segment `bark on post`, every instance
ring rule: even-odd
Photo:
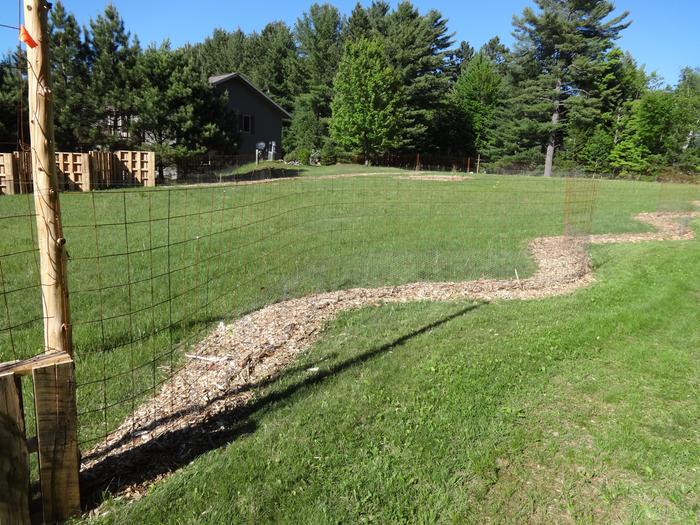
[[[38,44],[35,48],[27,46],[30,129],[34,199],[37,217],[37,234],[40,256],[42,297],[44,320],[45,351],[62,351],[72,355],[72,344],[66,269],[65,241],[62,231],[55,152],[53,116],[53,97],[51,89],[47,18],[50,5],[46,0],[25,0],[25,19],[28,32]]]
[[[551,118],[552,128],[549,135],[545,163],[544,177],[552,177],[553,162],[556,145],[556,138],[557,130],[556,130],[560,117],[560,97],[562,86],[562,80],[557,78],[555,92],[555,104],[554,111]]]

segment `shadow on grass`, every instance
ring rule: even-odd
[[[89,511],[99,505],[107,493],[118,493],[131,486],[138,486],[155,480],[188,464],[201,455],[226,445],[245,435],[254,433],[258,423],[250,417],[280,402],[289,400],[296,394],[402,346],[415,338],[477,309],[487,303],[478,303],[466,307],[384,344],[333,365],[327,369],[264,395],[248,404],[223,412],[199,425],[170,432],[155,440],[130,449],[120,454],[111,456],[81,474],[81,490],[84,509]],[[246,385],[213,400],[215,402],[248,390],[258,390],[278,383],[284,378],[300,372],[299,366],[284,370],[275,377]],[[154,422],[151,428],[167,423],[179,416],[176,414]]]

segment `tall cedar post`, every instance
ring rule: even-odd
[[[45,351],[61,351],[72,354],[71,331],[66,273],[66,253],[61,221],[55,153],[53,115],[53,101],[51,87],[47,22],[48,2],[44,0],[25,0],[25,18],[28,31],[39,45],[34,48],[27,46],[29,109],[34,197],[37,219],[37,232],[41,271],[41,282],[45,335]]]
[[[34,199],[37,218],[37,235],[40,258],[40,274],[44,320],[45,352],[61,352],[72,357],[72,341],[66,269],[67,261],[61,221],[54,137],[53,110],[53,97],[51,86],[47,16],[51,5],[45,0],[25,0],[25,24],[29,33],[38,45],[34,47],[27,46],[29,111]],[[80,509],[78,487],[79,469],[77,442],[74,370],[72,364],[50,369],[44,373],[34,371],[35,400],[38,440],[39,465],[45,521],[51,522],[64,520]]]

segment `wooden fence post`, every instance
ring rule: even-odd
[[[77,440],[77,430],[74,367],[73,361],[36,368],[32,372],[34,386],[40,478],[44,523],[51,523],[64,520],[68,517],[80,512],[79,473],[79,456]]]
[[[44,323],[44,344],[46,353],[55,351],[72,357],[72,336],[66,271],[67,260],[62,227],[54,141],[53,102],[50,73],[48,26],[47,19],[51,4],[46,0],[24,0],[25,21],[28,32],[38,44],[35,48],[27,45],[27,59],[32,171],[34,190]],[[33,371],[39,454],[39,466],[45,522],[63,521],[80,510],[75,391],[73,363],[50,366]]]
[[[48,59],[47,0],[25,0],[25,18],[29,32],[38,43],[36,48],[27,47],[32,168],[35,207],[37,216],[37,234],[40,263],[44,321],[45,351],[63,351],[72,355],[71,329],[67,288],[65,240],[62,229],[54,138],[52,93],[50,83],[50,64]]]
[[[24,418],[19,377],[12,373],[0,374],[0,523],[7,524],[30,525],[29,509],[29,467],[24,422]]]
[[[146,181],[145,180],[145,185],[151,187],[156,187],[156,172],[155,167],[156,163],[155,152],[147,152],[148,173],[148,177]]]

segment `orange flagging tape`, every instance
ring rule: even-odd
[[[34,48],[38,46],[38,44],[32,37],[26,29],[24,25],[20,25],[20,30],[19,39],[23,42],[29,47]]]

